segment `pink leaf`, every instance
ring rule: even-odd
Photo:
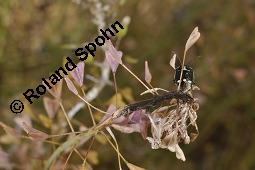
[[[106,45],[105,52],[106,60],[107,62],[111,68],[112,72],[114,72],[115,73],[120,63],[121,65],[122,63],[122,59],[121,61],[122,55],[123,55],[121,51],[117,51],[116,48],[115,48],[110,40],[108,40],[107,42],[106,40]]]
[[[78,92],[72,81],[67,77],[65,77],[65,80],[69,90],[76,95],[78,95]]]
[[[84,72],[84,64],[85,66],[84,62],[80,62],[76,65],[78,66],[72,71],[71,70],[71,74],[74,79],[79,85],[79,86],[83,86]]]
[[[30,138],[37,141],[41,141],[46,140],[49,136],[49,135],[43,132],[33,128],[31,126],[24,122],[22,122],[21,127],[26,132]]]
[[[50,118],[54,118],[59,108],[59,104],[58,100],[49,98],[50,97],[44,97],[43,100],[44,106],[48,115]]]
[[[123,116],[119,117],[113,121],[112,127],[117,130],[123,133],[130,133],[137,132],[141,134],[144,139],[147,137],[147,130],[149,126],[150,122],[150,121],[146,114],[145,115],[145,110],[137,110],[139,111],[135,111],[128,116]],[[112,114],[109,114],[102,119],[103,120],[104,120]]]
[[[145,80],[149,85],[151,82],[152,76],[149,69],[148,63],[149,62],[145,61]]]
[[[129,116],[130,118],[130,122],[134,124],[129,125],[132,127],[137,129],[137,132],[139,132],[145,140],[147,136],[147,132],[150,122],[150,121],[148,117],[145,112],[145,110],[137,110],[139,111],[135,111]],[[136,126],[134,125],[138,125],[138,127]]]

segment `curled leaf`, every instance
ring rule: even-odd
[[[198,31],[198,27],[195,27],[191,34],[190,35],[186,43],[185,48],[185,54],[191,46],[198,40],[200,36],[200,32]]]
[[[170,63],[170,65],[173,69],[177,68],[175,67],[176,59],[176,54],[174,54],[171,59],[169,65]]]
[[[44,97],[43,100],[44,106],[48,115],[51,119],[54,118],[59,108],[59,105],[58,100],[49,98],[50,97]]]
[[[76,95],[78,95],[78,92],[72,81],[67,77],[64,78],[65,80],[69,90]]]
[[[149,62],[145,61],[145,80],[149,85],[151,82],[152,76],[149,69],[148,64],[148,63]]]
[[[108,40],[107,42],[106,40],[105,54],[107,63],[108,63],[111,68],[112,72],[115,73],[120,63],[121,65],[122,63],[122,59],[121,61],[122,55],[123,55],[121,51],[117,51],[117,49],[115,48],[110,40]]]
[[[79,84],[80,88],[81,87],[83,86],[84,72],[84,64],[85,66],[84,62],[80,62],[78,63],[76,68],[70,72],[75,81]]]

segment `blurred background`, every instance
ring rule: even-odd
[[[124,53],[123,60],[134,73],[143,79],[144,73],[144,61],[148,60],[152,77],[153,86],[171,90],[175,88],[172,80],[174,72],[168,64],[174,51],[181,60],[186,41],[194,27],[198,25],[201,35],[199,41],[189,50],[186,63],[194,69],[196,85],[201,89],[196,95],[200,102],[200,108],[198,112],[198,125],[200,133],[197,139],[191,144],[181,146],[186,156],[186,163],[176,159],[175,154],[165,150],[152,150],[149,143],[136,133],[130,134],[125,134],[115,131],[120,150],[127,160],[148,170],[191,170],[238,169],[242,170],[255,169],[255,91],[254,87],[255,73],[255,2],[251,0],[220,0],[216,1],[196,0],[164,0],[160,1],[146,0],[119,0],[87,0],[58,0],[54,1],[46,0],[1,0],[0,5],[0,107],[1,121],[9,126],[18,128],[14,120],[17,116],[9,111],[9,105],[12,100],[18,97],[29,88],[35,88],[40,82],[42,77],[47,77],[63,64],[64,60],[72,51],[86,41],[91,42],[98,36],[96,18],[98,14],[96,3],[104,6],[104,21],[106,27],[117,20],[121,22],[126,15],[131,18],[126,34],[118,40],[120,50]],[[0,144],[2,152],[6,152],[10,165],[7,169],[42,169],[43,162],[49,157],[52,152],[49,144],[31,145],[31,141],[27,140],[13,141],[0,129]],[[96,141],[92,148],[89,161],[94,169],[99,170],[118,169],[117,156],[113,149],[102,141]],[[131,103],[145,98],[138,95],[145,89],[121,67],[116,74],[119,91],[123,91],[123,103]],[[113,87],[107,84],[92,103],[97,106],[105,109],[115,92]],[[45,109],[41,98],[33,104],[24,106],[28,109],[22,114],[31,117],[40,114],[47,118]],[[52,119],[49,126],[33,117],[33,125],[42,131],[50,133],[50,128],[59,125],[59,118]],[[63,99],[66,109],[69,110],[79,101],[77,97],[71,95],[64,84]],[[87,126],[92,126],[87,110],[81,110],[73,117]],[[92,61],[85,65],[85,74],[90,74],[96,77],[100,76],[100,72]],[[98,50],[95,58],[98,62],[103,61],[104,57],[102,50]],[[86,91],[93,87],[93,81],[85,79]],[[74,157],[69,162],[73,164],[82,164],[78,158]],[[40,157],[35,156],[35,152],[39,152]],[[82,150],[87,150],[85,145]],[[67,158],[65,154],[63,161]]]

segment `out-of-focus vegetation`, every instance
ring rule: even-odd
[[[152,82],[154,86],[173,90],[173,71],[168,64],[173,52],[177,53],[181,59],[183,49],[188,36],[192,29],[197,25],[200,29],[201,37],[196,46],[192,48],[188,55],[186,63],[192,66],[195,72],[195,81],[201,90],[197,95],[200,100],[200,106],[198,122],[200,133],[196,141],[189,145],[183,147],[187,159],[186,163],[176,159],[173,153],[163,150],[152,150],[149,144],[136,134],[129,135],[117,133],[120,150],[129,161],[148,169],[157,170],[180,169],[255,169],[255,92],[254,88],[255,72],[255,2],[251,0],[222,0],[216,1],[194,0],[181,1],[171,0],[155,1],[151,0],[127,1],[122,5],[115,6],[119,1],[111,0],[111,5],[116,14],[114,18],[106,20],[109,25],[116,20],[121,21],[124,16],[129,15],[131,19],[127,34],[121,41],[119,49],[124,53],[124,60],[134,72],[143,77],[144,67],[144,61],[148,60],[153,77]],[[92,16],[86,6],[76,4],[69,0],[58,1],[42,0],[27,1],[9,0],[2,0],[0,4],[1,25],[0,31],[0,107],[1,121],[15,128],[14,118],[17,116],[9,111],[9,105],[12,100],[29,88],[35,88],[40,82],[42,77],[46,77],[63,63],[63,59],[71,52],[67,47],[80,47],[84,41],[92,41],[97,35],[97,28],[92,21]],[[43,163],[50,155],[51,151],[40,150],[37,156],[32,153],[35,148],[42,148],[38,145],[31,148],[31,142],[27,140],[21,141],[14,141],[6,137],[2,129],[0,138],[1,148],[10,155],[11,162],[17,165],[25,163],[22,157],[29,157],[29,169],[41,168]],[[100,170],[117,169],[117,156],[111,147],[97,142],[93,146],[90,158],[94,168]],[[144,99],[138,95],[145,89],[123,69],[117,73],[117,80],[119,89],[131,88],[134,100]],[[93,103],[102,108],[106,108],[108,99],[114,94],[114,87],[107,86]],[[34,114],[35,118],[39,113],[46,115],[41,98],[34,104],[29,106],[30,110],[23,114]],[[88,112],[83,110],[74,117],[81,122],[91,125]],[[68,110],[79,99],[64,93],[65,105]],[[103,60],[102,52],[98,51],[95,59]],[[98,74],[91,65],[84,65],[93,73]],[[47,126],[38,125],[39,129],[47,131]],[[79,162],[77,157],[73,157],[71,162]],[[66,160],[66,156],[60,159]]]

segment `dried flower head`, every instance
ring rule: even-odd
[[[149,116],[151,124],[151,131],[152,137],[147,137],[147,139],[151,144],[152,149],[157,149],[161,148],[169,150],[176,153],[176,157],[184,161],[186,160],[183,152],[179,146],[179,143],[183,143],[188,144],[190,143],[192,137],[188,134],[188,128],[190,125],[194,126],[198,133],[196,121],[197,117],[196,108],[197,104],[196,102],[188,103],[180,103],[177,106],[177,101],[175,100],[176,107],[169,111],[169,106],[166,106],[154,112]]]

